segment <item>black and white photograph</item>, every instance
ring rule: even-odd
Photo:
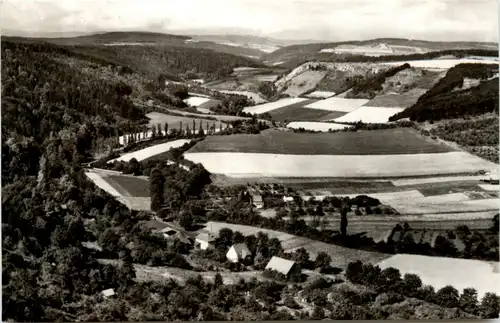
[[[500,318],[499,183],[499,1],[493,0],[4,0],[0,1],[1,68],[1,210],[2,322],[95,322],[389,320],[483,320]]]

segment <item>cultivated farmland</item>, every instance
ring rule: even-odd
[[[334,97],[327,99],[318,101],[312,104],[305,106],[305,108],[324,110],[328,111],[343,112],[348,113],[366,104],[370,100],[362,99],[347,99]]]
[[[332,265],[338,267],[345,268],[349,262],[359,260],[370,263],[376,263],[391,256],[389,255],[380,253],[348,248],[330,244],[288,234],[283,232],[259,228],[251,226],[241,225],[210,221],[206,223],[206,228],[202,230],[217,233],[223,228],[228,228],[234,231],[238,231],[245,235],[255,235],[259,232],[266,233],[271,238],[278,238],[280,241],[285,252],[291,252],[302,247],[306,249],[313,260],[319,252],[326,252],[332,259]]]
[[[274,102],[271,102],[258,105],[245,108],[242,112],[253,114],[262,114],[280,108],[286,107],[286,106],[302,102],[308,100],[304,98],[285,98]]]
[[[270,111],[269,113],[274,121],[314,121],[329,120],[340,117],[346,114],[345,112],[331,112],[333,111],[314,109],[306,108],[305,105],[310,104],[317,101],[313,100],[308,100]]]
[[[426,92],[426,90],[417,88],[401,94],[394,93],[381,95],[377,96],[373,99],[367,102],[364,106],[379,107],[394,107],[398,108],[411,106],[417,102],[418,98]]]
[[[113,160],[109,161],[111,163],[115,161],[123,161],[127,162],[134,158],[138,161],[141,161],[165,152],[172,148],[177,148],[182,146],[185,144],[190,142],[190,140],[182,139],[177,140],[145,148],[140,150],[125,154]]]
[[[395,129],[376,130],[365,132],[314,133],[293,133],[276,130],[267,130],[258,135],[240,134],[229,136],[212,136],[190,148],[189,153],[210,152],[224,152],[286,154],[309,155],[366,155],[443,153],[453,151],[450,147],[422,136],[412,128],[397,128]]]
[[[347,128],[352,127],[352,126],[340,124],[321,122],[292,122],[287,125],[287,128],[295,129],[299,129],[302,128],[306,130],[315,131],[327,132],[330,130],[338,130]]]
[[[301,95],[314,89],[325,76],[326,76],[327,72],[325,71],[317,71],[307,70],[302,73],[296,76],[290,81],[286,82],[286,89],[283,93],[291,96],[296,97]]]
[[[336,93],[335,92],[327,91],[315,91],[313,92],[306,95],[306,96],[310,98],[324,99],[329,98],[335,96]]]
[[[189,106],[196,107],[201,105],[205,103],[210,101],[212,99],[204,97],[199,97],[193,96],[184,100],[184,104],[185,103]]]
[[[432,153],[420,154],[380,155],[305,155],[250,153],[221,153],[206,152],[204,153],[191,153],[185,154],[185,158],[197,163],[202,163],[208,171],[238,177],[330,177],[353,178],[384,178],[469,173],[475,172],[481,169],[493,168],[495,164],[485,161],[480,158],[464,152]]]
[[[377,265],[384,269],[390,267],[399,269],[402,275],[409,273],[418,275],[422,280],[423,284],[431,285],[437,290],[446,286],[450,285],[462,292],[463,289],[471,287],[477,289],[479,299],[487,292],[497,293],[500,289],[500,273],[494,270],[495,263],[491,263],[477,260],[462,259],[413,255],[399,254],[382,261]]]
[[[404,108],[393,108],[381,107],[363,106],[345,115],[335,119],[333,121],[341,123],[355,123],[360,121],[364,123],[385,123],[389,122],[389,118],[398,113],[404,110]]]

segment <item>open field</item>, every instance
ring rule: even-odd
[[[211,100],[210,98],[192,96],[182,101],[188,105],[189,106],[197,107]]]
[[[498,60],[489,60],[481,59],[483,60],[473,59],[445,59],[423,60],[410,61],[406,62],[405,61],[389,62],[383,62],[380,64],[396,66],[399,66],[405,63],[409,63],[413,67],[423,68],[438,69],[449,69],[459,64],[468,63],[493,64],[499,64]]]
[[[256,235],[259,231],[268,234],[270,238],[278,238],[281,242],[283,248],[286,252],[290,252],[301,247],[305,248],[311,256],[313,260],[319,252],[323,251],[330,255],[332,259],[332,265],[338,267],[345,268],[349,262],[359,260],[366,262],[375,263],[389,257],[391,255],[342,247],[288,234],[287,233],[250,226],[242,225],[238,225],[219,222],[213,222],[211,221],[206,223],[206,228],[201,230],[206,231],[217,232],[223,228],[228,228],[234,231],[238,231],[245,235]]]
[[[144,179],[134,176],[121,175],[113,176],[112,175],[104,178],[106,182],[115,188],[120,192],[122,196],[141,197],[150,197],[150,189],[148,180]]]
[[[305,106],[305,108],[315,109],[338,112],[344,112],[348,113],[366,104],[370,100],[362,99],[348,99],[342,98],[335,97],[327,99],[318,101],[312,104]]]
[[[426,178],[404,179],[392,180],[393,185],[398,186],[403,186],[414,185],[434,183],[441,183],[457,181],[479,181],[485,178],[485,175],[481,175],[477,176],[456,176],[436,177]]]
[[[327,132],[330,130],[335,130],[348,128],[352,127],[352,126],[340,124],[321,122],[302,122],[298,121],[300,122],[292,122],[287,125],[287,129],[288,128],[296,129],[303,128],[306,130],[317,131]]]
[[[325,76],[326,76],[327,72],[325,71],[317,71],[307,70],[296,76],[291,80],[286,83],[286,89],[283,93],[291,96],[296,97],[301,95],[314,89]]]
[[[385,123],[389,122],[389,118],[398,113],[404,110],[404,108],[393,108],[381,107],[363,106],[345,115],[338,118],[334,119],[334,121],[339,122],[355,123],[360,121],[364,123]]]
[[[420,135],[416,130],[408,128],[397,128],[393,129],[377,130],[363,132],[314,133],[293,133],[276,130],[267,130],[258,135],[242,134],[227,136],[212,136],[197,144],[187,152],[189,153],[212,152],[236,152],[241,153],[315,155],[380,155],[403,154],[427,154],[451,152],[452,148]]]
[[[391,108],[389,107],[401,108],[405,108],[411,106],[417,102],[418,98],[427,91],[424,89],[417,88],[401,94],[393,93],[376,96],[375,98],[367,102],[364,106],[377,107],[384,107]]]
[[[416,199],[412,201],[406,201],[392,200],[390,203],[391,206],[403,214],[438,214],[444,212],[450,213],[473,212],[479,212],[494,211],[498,212],[500,200],[496,199],[488,199],[464,201],[436,202],[431,200],[427,200],[431,197],[426,197],[424,198]]]
[[[244,108],[243,112],[247,113],[256,114],[262,114],[280,108],[286,107],[286,106],[302,102],[308,100],[304,98],[285,98],[274,102],[271,102],[258,105]]]
[[[150,127],[154,125],[160,124],[163,131],[165,123],[169,123],[168,124],[169,129],[180,129],[181,121],[184,129],[188,124],[191,129],[194,119],[196,123],[196,129],[198,129],[200,122],[203,122],[204,130],[207,122],[211,125],[215,124],[216,129],[220,129],[219,128],[221,124],[225,129],[226,124],[220,121],[216,120],[210,120],[206,119],[189,117],[177,116],[155,112],[151,112],[146,115],[150,120],[149,125]],[[215,116],[210,115],[211,118]]]
[[[301,102],[271,111],[269,112],[271,115],[274,121],[314,121],[329,120],[337,118],[342,116],[346,114],[345,112],[331,112],[333,111],[315,109],[305,108],[304,106],[315,100],[309,100],[307,101]]]
[[[109,161],[109,163],[113,163],[115,161],[123,161],[127,162],[134,158],[138,161],[141,161],[165,152],[172,148],[177,148],[182,146],[185,144],[190,142],[190,140],[182,139],[177,140],[149,147],[136,151],[125,154],[115,159]]]
[[[100,174],[92,172],[85,172],[85,174],[96,186],[105,191],[114,197],[118,197],[123,195],[105,180],[103,178]]]
[[[219,91],[219,92],[227,94],[233,94],[246,96],[254,100],[255,104],[261,104],[267,102],[260,94],[254,92],[246,91],[224,90]]]
[[[328,177],[351,178],[381,178],[470,173],[483,169],[493,167],[492,163],[485,161],[480,158],[464,152],[432,153],[426,154],[386,155],[306,155],[243,153],[218,152],[218,153],[208,152],[185,153],[185,158],[197,163],[202,163],[205,168],[212,173],[218,173],[236,177]]]
[[[304,96],[311,98],[325,99],[330,97],[335,96],[336,93],[335,92],[327,91],[315,91],[311,93],[310,93]]]
[[[431,285],[437,290],[448,285],[453,286],[461,292],[465,288],[471,287],[477,289],[479,299],[487,292],[499,293],[500,289],[500,274],[498,271],[494,272],[494,263],[484,262],[485,261],[452,258],[399,254],[391,257],[382,261],[378,264],[382,269],[393,267],[400,270],[402,275],[409,273],[417,274],[422,280],[423,284]],[[459,270],[452,270],[454,268]]]
[[[478,186],[482,189],[486,191],[491,191],[498,192],[500,188],[499,185],[487,184],[478,184]]]

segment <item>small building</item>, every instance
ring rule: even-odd
[[[108,298],[114,296],[115,294],[115,293],[114,289],[111,288],[109,289],[104,290],[100,293],[105,297],[103,298]]]
[[[291,196],[283,196],[283,201],[286,203],[293,202],[294,200],[295,199]]]
[[[226,255],[227,259],[232,262],[235,263],[244,260],[252,255],[251,251],[250,251],[245,243],[239,243],[232,246],[231,247],[228,251]]]
[[[288,277],[294,273],[299,274],[301,273],[299,266],[293,261],[289,260],[279,257],[273,256],[265,268],[267,270],[274,270]]]
[[[258,209],[260,209],[264,207],[264,202],[263,204],[262,196],[260,194],[252,193],[251,196],[251,200],[253,205]]]
[[[195,239],[195,246],[202,250],[206,250],[209,249],[214,248],[214,244],[217,238],[213,233],[207,232],[209,233],[200,233]]]

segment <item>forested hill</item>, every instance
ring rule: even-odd
[[[494,64],[459,64],[448,71],[445,77],[440,80],[436,85],[421,96],[417,103],[401,112],[390,118],[390,122],[404,118],[408,118],[415,121],[434,121],[444,119],[457,118],[467,116],[472,116],[489,112],[498,112],[499,102],[498,70],[499,66]]]

